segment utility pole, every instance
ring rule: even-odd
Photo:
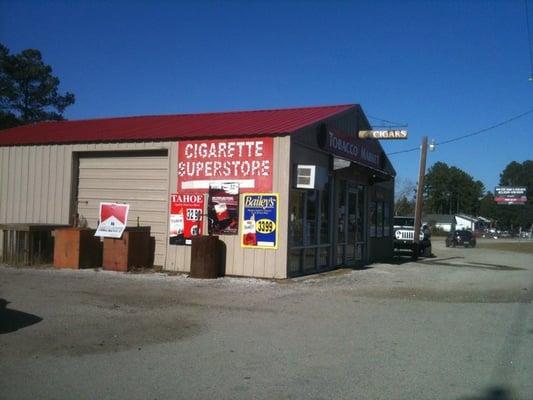
[[[415,210],[414,235],[414,259],[417,259],[419,254],[420,231],[421,225],[421,220],[423,205],[423,195],[425,174],[427,153],[428,141],[427,135],[422,138],[422,140],[418,182],[416,202]]]

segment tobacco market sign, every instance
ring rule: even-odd
[[[368,166],[372,168],[384,171],[384,155],[382,150],[378,143],[374,141],[364,141],[359,139],[353,135],[350,135],[332,128],[328,128],[319,130],[318,137],[318,143],[321,148],[334,155],[345,159],[351,161]]]

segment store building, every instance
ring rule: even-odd
[[[394,197],[394,170],[378,141],[357,139],[357,131],[371,128],[360,106],[356,105],[333,106],[236,112],[117,118],[74,121],[46,122],[0,131],[0,223],[36,223],[71,224],[76,215],[90,227],[96,227],[100,202],[111,201],[131,204],[127,223],[150,226],[155,242],[154,263],[168,270],[188,272],[190,265],[190,247],[169,242],[169,198],[176,193],[207,193],[211,183],[238,182],[240,187],[240,208],[245,193],[275,193],[279,195],[276,221],[277,243],[271,248],[250,248],[242,244],[242,223],[235,229],[236,234],[219,236],[226,246],[226,275],[284,278],[346,266],[356,267],[392,257],[391,223]]]

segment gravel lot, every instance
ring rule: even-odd
[[[399,259],[391,264],[375,264],[364,270],[340,270],[326,274],[280,282],[233,278],[205,281],[163,274],[124,274],[92,270],[72,271],[0,267],[0,299],[4,299],[0,313],[0,398],[5,399],[310,399],[533,399],[533,255],[486,249],[446,249],[441,241],[433,242],[435,257],[414,263]]]

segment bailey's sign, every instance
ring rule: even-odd
[[[406,139],[408,135],[407,130],[361,130],[358,135],[360,139]]]

